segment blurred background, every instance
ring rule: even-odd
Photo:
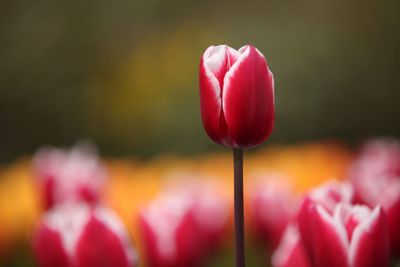
[[[248,43],[254,44],[265,54],[276,80],[276,127],[270,142],[294,142],[334,137],[351,143],[372,135],[400,135],[398,100],[400,96],[398,80],[400,4],[398,0],[372,1],[251,1],[246,3],[235,1],[128,0],[106,1],[19,1],[3,1],[0,10],[0,161],[5,162],[33,152],[40,144],[70,145],[80,138],[92,139],[105,155],[135,155],[141,157],[150,157],[162,152],[195,153],[218,148],[204,134],[200,120],[197,77],[200,56],[209,45],[224,43],[236,48]]]
[[[209,45],[225,43],[237,49],[247,43],[255,45],[266,57],[275,77],[276,97],[276,118],[275,129],[266,146],[250,153],[246,160],[247,176],[273,171],[287,176],[295,194],[300,194],[331,177],[343,179],[355,155],[352,145],[374,136],[400,137],[399,79],[400,41],[400,0],[254,1],[125,0],[103,1],[19,0],[2,2],[0,8],[0,266],[35,266],[31,249],[32,233],[44,211],[31,160],[36,150],[44,145],[69,148],[79,140],[90,140],[98,147],[109,178],[102,200],[117,213],[140,248],[141,244],[135,221],[140,207],[153,200],[169,179],[178,173],[220,177],[231,201],[231,156],[227,150],[215,144],[206,136],[201,123],[198,90],[198,66],[201,55]],[[250,245],[249,266],[266,266],[271,252],[259,245]],[[230,246],[208,266],[232,266],[234,261]]]

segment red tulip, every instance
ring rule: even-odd
[[[270,177],[275,178],[260,183],[256,183],[251,193],[250,201],[251,215],[251,225],[254,230],[257,237],[274,248],[278,245],[281,238],[289,222],[293,219],[297,204],[295,199],[293,190],[288,183],[282,181],[285,177]]]
[[[220,245],[225,233],[229,220],[229,214],[226,199],[219,195],[217,189],[213,184],[193,183],[189,182],[184,184],[176,185],[174,189],[168,191],[158,197],[142,210],[139,217],[139,225],[142,235],[148,266],[161,267],[176,267],[197,266],[201,264],[207,254],[214,251]]]
[[[367,142],[362,148],[356,160],[351,168],[349,176],[352,178],[361,179],[365,179],[369,177],[377,178],[378,177],[400,177],[400,144],[397,140],[387,139],[378,139]]]
[[[133,267],[137,266],[137,255],[135,250],[131,245],[128,234],[119,219],[110,211],[102,207],[90,207],[83,205],[64,206],[60,206],[46,213],[34,237],[33,247],[39,267],[96,267],[100,266],[109,267]]]
[[[373,208],[378,205],[382,206],[386,212],[392,251],[400,255],[400,164],[400,143],[393,140],[375,140],[369,142],[363,147],[359,156],[355,161],[351,168],[349,175],[355,189],[356,201],[359,203],[365,204]]]
[[[309,259],[308,258],[298,230],[297,226],[293,224],[294,225],[289,225],[284,233],[280,243],[278,247],[274,252],[272,256],[272,266],[277,267],[310,267]]]
[[[272,72],[268,68],[267,63],[263,55],[253,46],[247,45],[237,50],[225,45],[208,47],[201,59],[199,75],[200,93],[201,111],[204,128],[211,139],[218,143],[231,147],[240,148],[254,147],[260,144],[271,134],[274,123],[274,81]]]
[[[192,214],[195,225],[195,227],[199,233],[204,244],[206,253],[213,252],[221,246],[226,237],[229,224],[230,212],[230,208],[227,197],[223,193],[221,188],[216,184],[204,182],[202,183],[193,183],[191,190],[186,189],[186,193],[192,195],[192,203],[190,211]]]
[[[316,204],[321,205],[329,214],[333,214],[336,207],[339,203],[351,204],[353,199],[353,190],[350,184],[346,183],[341,183],[334,181],[329,181],[316,188],[311,191],[305,196],[300,208],[298,216],[299,229],[302,236],[302,240],[305,247],[310,251],[312,246],[312,237],[308,233],[312,231],[312,224],[311,220],[310,211]],[[311,257],[313,255],[308,255]]]
[[[139,225],[141,232],[148,266],[161,267],[174,267],[197,266],[202,255],[203,244],[201,242],[198,232],[194,231],[194,224],[193,219],[189,211],[190,207],[190,201],[181,195],[171,195],[160,197],[154,201],[147,207],[141,211],[139,218]]]
[[[97,156],[91,147],[81,145],[74,148],[69,151],[65,150],[50,148],[41,149],[34,157],[34,167],[39,185],[42,190],[44,207],[48,209],[58,204],[62,204],[68,202],[77,202],[81,201],[89,203],[98,203],[106,177],[106,173]]]
[[[379,207],[372,210],[365,206],[352,206],[348,204],[338,204],[335,208],[332,214],[320,204],[310,206],[308,215],[309,217],[308,223],[311,224],[306,233],[302,233],[302,239],[306,234],[311,242],[311,246],[306,247],[313,267],[385,267],[389,266],[389,248],[385,214],[383,210]]]
[[[327,182],[312,190],[308,194],[307,193],[303,202],[303,206],[308,204],[309,202],[314,203],[318,203],[322,205],[325,209],[332,213],[338,203],[352,203],[354,194],[352,186],[348,183],[341,183],[333,180]]]

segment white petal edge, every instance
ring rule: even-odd
[[[342,245],[345,252],[346,253],[347,253],[349,245],[349,243],[346,230],[344,226],[341,222],[338,216],[331,216],[326,209],[321,206],[323,205],[317,204],[316,207],[317,212],[323,220],[323,221],[331,226],[331,230],[332,228],[336,233]],[[335,212],[336,214],[336,209]]]
[[[116,214],[112,211],[103,207],[97,207],[94,213],[94,216],[107,226],[108,226],[110,230],[116,234],[120,241],[130,264],[136,264],[138,261],[138,256],[137,252],[133,246],[131,241],[129,237],[129,234],[124,226],[121,221]]]
[[[177,247],[175,235],[185,215],[190,207],[190,196],[185,194],[162,194],[141,211],[143,218],[154,233],[156,240],[156,248],[160,254],[164,261],[173,261],[177,256]]]
[[[203,67],[215,94],[215,99],[219,105],[220,107],[222,101],[220,96],[221,92],[221,88],[219,82],[214,73],[216,71],[220,68],[226,56],[226,45],[220,45],[218,46],[211,46],[207,48],[203,55]],[[214,50],[217,49],[217,52],[212,54],[213,50]]]
[[[229,90],[226,90],[230,87],[231,79],[231,78],[235,73],[238,68],[247,57],[249,56],[250,52],[250,47],[251,46],[247,45],[242,47],[237,51],[241,54],[234,64],[231,67],[225,75],[224,80],[224,84],[222,92],[222,104],[223,104],[222,108],[225,115],[226,105],[226,97]]]
[[[339,203],[350,203],[353,198],[354,193],[352,186],[348,183],[342,183],[335,180],[331,180],[326,182],[320,186],[314,189],[310,193],[311,199],[317,202],[320,202],[333,213],[336,204]],[[336,193],[340,196],[341,200],[338,202],[335,200],[333,200],[329,194],[332,191]]]
[[[45,214],[43,222],[46,226],[60,234],[62,244],[65,250],[70,257],[74,257],[77,242],[80,237],[82,232],[85,225],[88,221],[89,217],[89,207],[84,204],[66,204],[58,207],[50,211]]]
[[[378,220],[378,217],[381,211],[381,209],[378,205],[372,212],[368,218],[367,218],[357,226],[354,230],[349,250],[349,261],[352,267],[354,263],[355,262],[355,258],[360,241],[363,234],[370,231],[375,221]]]
[[[300,241],[300,235],[298,231],[297,226],[293,225],[289,225],[286,229],[278,247],[273,254],[271,259],[272,265],[273,266],[277,267],[281,266],[285,266],[285,265],[289,258],[293,250],[298,244]]]
[[[275,109],[275,85],[274,76],[273,74],[269,69],[268,67],[268,75],[271,77],[272,81],[272,87],[273,103]]]

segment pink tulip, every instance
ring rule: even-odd
[[[359,156],[351,167],[349,175],[354,187],[357,202],[373,207],[380,205],[386,212],[389,231],[389,236],[391,244],[391,248],[393,252],[400,254],[400,167],[400,143],[393,140],[375,140],[369,142],[363,147]]]
[[[225,233],[229,220],[229,215],[224,198],[220,196],[213,185],[196,183],[182,184],[171,190],[162,194],[141,211],[139,218],[139,225],[142,235],[148,266],[161,267],[177,267],[196,266],[200,265],[208,254],[220,246]]]
[[[349,204],[338,204],[332,214],[320,204],[310,205],[307,222],[311,225],[307,228],[307,233],[302,233],[302,239],[306,235],[311,242],[310,246],[306,247],[310,256],[311,266],[316,267],[385,267],[389,266],[389,248],[385,214],[382,208],[378,207],[372,210],[365,206],[352,206]]]
[[[96,267],[100,266],[109,267],[133,267],[137,266],[137,254],[130,242],[128,234],[124,227],[117,217],[110,211],[102,207],[89,207],[83,204],[75,205],[58,206],[45,214],[39,227],[34,237],[33,247],[39,267]]]
[[[200,242],[200,236],[194,229],[194,221],[189,211],[190,207],[190,201],[184,197],[177,195],[161,196],[154,201],[147,207],[143,209],[139,217],[139,225],[145,252],[148,266],[153,267],[174,267],[197,266],[202,255],[203,244]]]
[[[383,177],[400,177],[400,144],[397,140],[387,139],[378,139],[367,142],[362,148],[350,171],[350,178],[361,179]]]
[[[43,195],[43,206],[48,209],[58,204],[62,204],[68,202],[77,202],[81,201],[89,203],[98,203],[106,178],[106,173],[96,154],[91,147],[80,145],[70,150],[70,151],[52,148],[47,148],[39,150],[36,154],[33,161],[37,179]]]
[[[311,237],[308,233],[312,231],[312,224],[311,220],[310,211],[314,206],[318,204],[322,206],[329,214],[333,214],[336,207],[339,203],[344,203],[351,204],[353,200],[353,190],[350,184],[346,183],[341,183],[334,181],[329,181],[310,191],[304,198],[299,211],[298,215],[299,229],[302,236],[303,244],[307,248],[309,252],[312,245],[312,241]]]
[[[231,147],[240,148],[254,147],[262,143],[271,134],[274,123],[274,81],[272,72],[268,68],[267,63],[263,55],[253,46],[247,45],[237,50],[225,45],[211,46],[206,50],[201,59],[199,75],[200,93],[201,111],[204,128],[211,139],[218,143]]]
[[[353,187],[348,183],[342,183],[332,180],[323,184],[307,193],[305,197],[303,202],[303,206],[305,205],[309,205],[309,203],[318,203],[322,205],[325,209],[332,213],[338,203],[352,203],[354,196]]]
[[[268,244],[273,248],[277,246],[288,224],[293,218],[297,203],[292,189],[289,184],[282,181],[286,178],[273,175],[266,181],[255,183],[254,188],[251,192],[250,200],[251,220],[251,225],[254,230],[257,237]]]
[[[206,253],[212,252],[222,246],[226,236],[229,224],[230,214],[230,208],[227,197],[223,193],[221,188],[216,184],[204,182],[202,183],[195,183],[191,186],[195,186],[190,190],[186,189],[188,194],[192,194],[192,202],[190,211],[192,214],[195,226],[204,244]]]
[[[287,227],[284,233],[279,245],[272,255],[272,267],[311,267],[308,257],[303,244],[298,230],[297,225],[293,224]]]

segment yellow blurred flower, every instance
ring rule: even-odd
[[[21,161],[3,170],[0,177],[0,249],[2,248],[3,252],[13,246],[16,241],[22,240],[29,241],[31,231],[40,216],[40,208],[38,195],[32,176],[29,165],[27,161]]]

